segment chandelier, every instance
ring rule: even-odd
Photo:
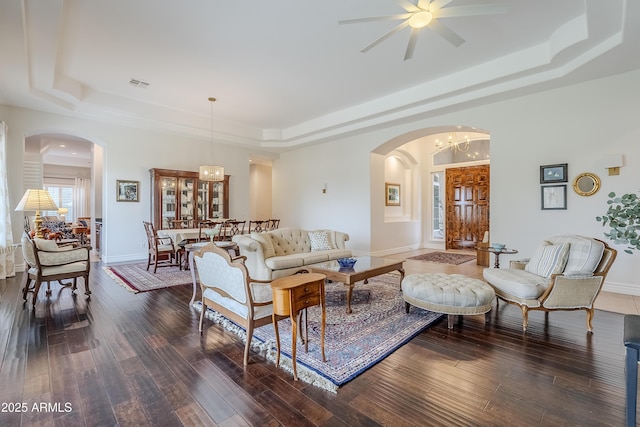
[[[456,132],[450,132],[447,139],[446,143],[444,143],[438,139],[436,141],[436,145],[439,149],[450,148],[454,152],[465,152],[469,150],[470,146],[470,138],[466,135],[463,139],[459,140]]]
[[[205,181],[224,181],[224,167],[210,164],[211,165],[201,165],[199,168],[199,179]],[[213,97],[209,97],[208,100],[210,101],[211,109],[211,159],[213,160],[214,149],[213,134],[213,104],[217,99]]]

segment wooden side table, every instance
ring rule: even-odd
[[[480,249],[494,254],[495,255],[495,259],[494,268],[500,268],[500,264],[499,259],[500,254],[514,254],[518,253],[518,251],[514,249],[503,248],[501,249],[496,249],[490,246],[484,249]]]
[[[273,299],[273,321],[277,347],[276,366],[279,366],[280,354],[280,343],[277,316],[289,316],[292,324],[292,355],[293,377],[297,381],[296,345],[299,326],[298,321],[298,314],[305,310],[305,324],[307,323],[306,308],[319,305],[321,309],[321,344],[322,360],[326,361],[324,349],[324,338],[326,317],[324,284],[326,275],[318,273],[302,273],[276,279],[271,283]],[[305,326],[305,352],[308,352],[308,328]]]

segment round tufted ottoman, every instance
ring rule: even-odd
[[[448,327],[453,329],[453,316],[458,315],[475,315],[489,312],[492,307],[492,302],[495,297],[495,293],[492,287],[483,281],[458,274],[430,273],[419,273],[405,276],[401,283],[407,314],[411,305],[431,311],[448,314]]]

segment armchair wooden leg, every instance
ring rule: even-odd
[[[30,280],[27,273],[25,273],[25,284],[23,290],[23,300],[26,301],[27,299],[27,295],[29,291],[29,287],[32,281],[31,278]]]
[[[523,322],[522,327],[523,327],[523,331],[526,331],[528,326],[528,307],[524,306],[521,306],[522,314],[523,318]]]
[[[253,333],[253,322],[249,320],[246,331],[246,342],[244,352],[244,366],[248,365],[249,355],[251,344]]]
[[[84,279],[85,295],[90,296],[91,294],[91,292],[89,282],[89,275],[87,275],[82,277],[84,277]]]
[[[34,288],[32,299],[32,306],[35,307],[37,299],[37,298],[41,284],[41,282],[37,280],[36,281]]]
[[[207,307],[203,299],[202,304],[202,309],[199,322],[199,330],[201,334],[203,330],[203,321],[205,313],[205,312],[207,309]]]
[[[594,309],[592,308],[586,310],[586,316],[587,330],[589,333],[593,333],[592,321],[593,319],[594,313]]]

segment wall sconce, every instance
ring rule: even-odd
[[[620,169],[623,165],[623,158],[622,154],[613,154],[605,157],[604,160],[604,166],[608,171],[608,176],[619,175],[620,173]]]
[[[326,181],[323,185],[322,189],[322,193],[325,194],[327,191],[327,184]]]

